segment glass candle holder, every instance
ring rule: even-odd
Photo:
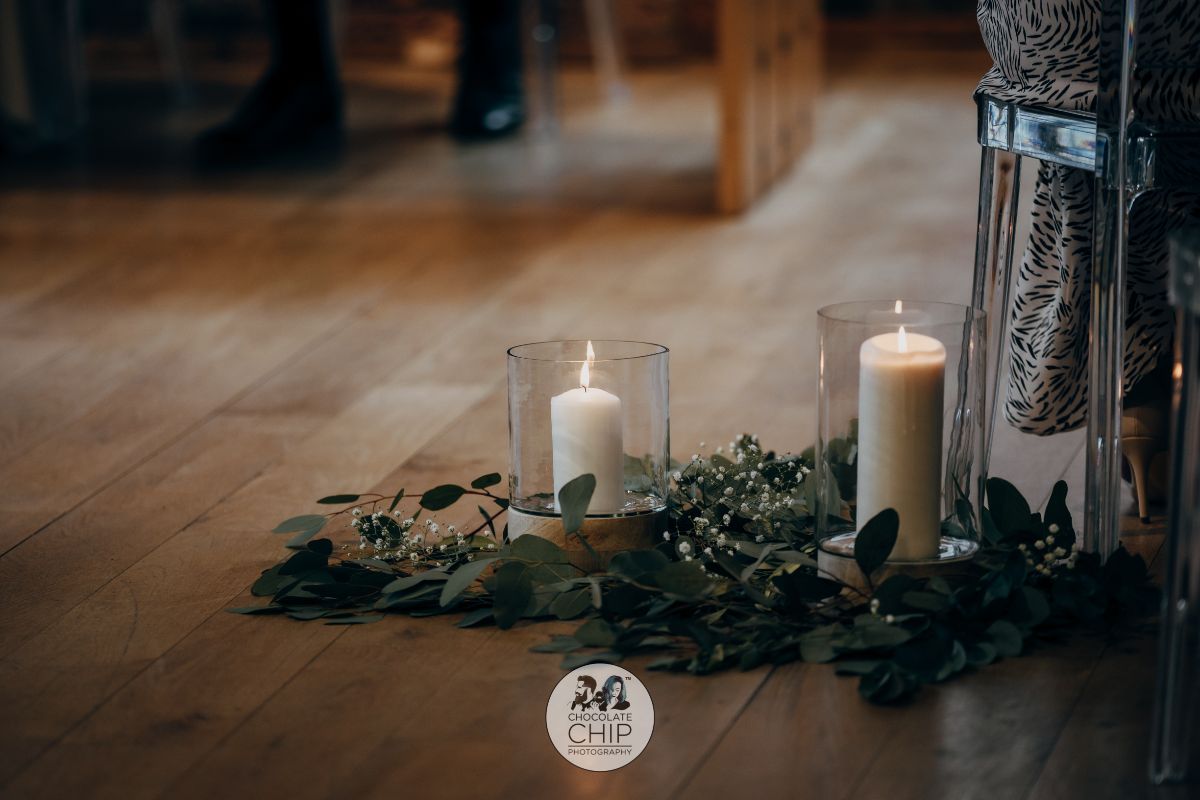
[[[899,516],[899,533],[888,564],[936,564],[969,559],[979,547],[984,483],[986,328],[984,311],[957,304],[903,301],[873,301],[837,304],[819,309],[818,435],[815,453],[815,527],[822,557],[851,560],[859,528],[883,509],[894,508]]]
[[[656,344],[611,340],[548,341],[517,346],[508,351],[510,450],[510,536],[529,532],[560,539],[558,493],[567,482],[584,474],[594,474],[596,481],[583,532],[589,539],[589,551],[615,551],[654,544],[652,536],[663,527],[667,503],[669,452],[668,348]]]

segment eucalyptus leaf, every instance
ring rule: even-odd
[[[372,615],[362,615],[350,617],[341,617],[334,619],[330,619],[325,622],[326,625],[347,625],[368,624],[377,622],[383,619],[385,615],[379,614]]]
[[[468,588],[488,568],[493,565],[495,559],[479,558],[461,565],[450,574],[442,588],[439,599],[439,604],[443,607],[447,606]]]
[[[565,551],[552,541],[533,534],[525,534],[514,539],[508,546],[505,551],[508,557],[534,562],[561,564],[569,563]]]
[[[592,618],[580,626],[573,634],[573,638],[581,644],[587,646],[610,647],[617,642],[620,630],[601,618]]]
[[[558,594],[549,605],[549,611],[559,619],[570,620],[580,616],[591,608],[591,593],[587,587]]]
[[[1010,657],[1019,656],[1023,648],[1023,638],[1019,629],[1010,622],[1003,620],[997,620],[988,627],[987,632],[999,655]]]
[[[491,486],[501,483],[503,479],[500,473],[493,472],[479,477],[473,480],[470,485],[473,489],[482,490],[486,489]]]
[[[894,509],[888,508],[881,511],[869,520],[860,529],[855,539],[854,550],[854,558],[862,573],[869,579],[874,572],[885,563],[895,545],[899,526],[899,516]]]
[[[493,621],[493,610],[489,607],[472,610],[464,615],[462,619],[457,623],[457,627],[462,628],[467,628],[472,627]]]
[[[493,596],[493,611],[496,624],[501,629],[510,629],[523,614],[533,594],[533,588],[527,565],[519,562],[508,562],[501,565],[497,571],[495,589]]]
[[[338,505],[345,505],[356,502],[362,495],[356,494],[335,494],[318,499],[317,504]]]
[[[1017,533],[1029,530],[1032,517],[1032,513],[1028,503],[1014,485],[1000,478],[988,478],[987,485],[988,509],[998,530],[1007,537]]]
[[[322,515],[310,515],[295,516],[278,524],[272,531],[274,533],[289,533],[306,532],[310,531],[314,534],[325,526],[326,518]]]
[[[698,562],[670,562],[653,574],[656,585],[669,595],[686,599],[694,599],[710,594],[712,590],[712,580],[701,568]]]
[[[430,511],[436,511],[444,509],[454,504],[467,492],[463,487],[453,484],[443,484],[426,491],[419,500],[419,505],[423,508]]]
[[[568,535],[578,532],[582,527],[596,484],[595,476],[589,473],[577,477],[565,483],[558,493],[558,500],[564,532]]]
[[[246,615],[266,615],[281,614],[286,610],[282,607],[277,605],[268,605],[266,606],[252,606],[232,608],[226,610],[231,613]]]

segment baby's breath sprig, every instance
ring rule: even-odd
[[[781,456],[761,448],[757,436],[746,434],[717,449],[707,459],[697,454],[673,473],[672,510],[678,537],[677,552],[686,560],[714,561],[720,552],[732,557],[747,544],[783,543],[796,548],[812,547],[811,528],[805,524],[810,517],[804,497],[804,482],[811,472],[812,465],[799,456]]]

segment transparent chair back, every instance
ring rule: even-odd
[[[990,363],[994,365],[989,383],[994,433],[1009,364],[1009,306],[1021,164],[1024,156],[1095,173],[1093,268],[1089,330],[1089,391],[1085,525],[1085,545],[1105,555],[1116,548],[1120,531],[1121,479],[1120,425],[1123,375],[1126,267],[1130,217],[1135,205],[1154,191],[1200,190],[1199,109],[1190,106],[1197,94],[1189,88],[1200,67],[1200,41],[1184,41],[1187,26],[1163,24],[1181,5],[1171,0],[1101,0],[1099,75],[1096,113],[1077,113],[1022,105],[978,94],[978,137],[982,153],[973,304],[987,311],[992,322]],[[1175,86],[1185,106],[1165,110],[1143,86]],[[990,457],[991,439],[985,448]]]

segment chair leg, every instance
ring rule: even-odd
[[[1123,383],[1125,269],[1131,201],[1121,189],[1105,186],[1102,177],[1096,181],[1093,241],[1093,269],[1089,345],[1088,457],[1086,479],[1085,545],[1105,558],[1117,548],[1120,534],[1121,478],[1120,422],[1122,407]]]
[[[615,0],[585,0],[585,4],[591,47],[599,84],[610,101],[622,101],[628,96],[628,88],[622,79],[623,61],[616,21]]]
[[[988,368],[989,376],[986,396],[990,402],[983,460],[983,474],[987,474],[994,433],[999,416],[1000,399],[1005,381],[1008,346],[1008,311],[1014,250],[1016,209],[1019,198],[1021,158],[1015,154],[985,147],[982,152],[975,264],[972,292],[972,306],[985,310],[988,316]]]
[[[155,36],[160,59],[167,79],[173,87],[176,103],[182,106],[192,105],[194,94],[187,67],[182,32],[182,10],[178,0],[154,0],[150,8],[151,26]]]
[[[536,133],[551,137],[557,134],[559,126],[558,113],[558,30],[557,3],[553,0],[524,0],[523,15],[531,32],[533,48],[531,83],[535,89],[530,93],[535,107],[534,125]]]
[[[1192,514],[1197,502],[1197,461],[1184,443],[1195,442],[1200,432],[1200,320],[1186,311],[1180,311],[1176,332],[1175,378],[1172,407],[1171,464],[1169,498],[1169,528],[1164,550],[1166,558],[1154,715],[1150,752],[1150,777],[1156,784],[1185,778],[1189,752],[1189,722],[1196,717],[1197,677],[1200,673],[1200,626],[1195,611],[1200,583],[1200,536],[1196,535]]]

